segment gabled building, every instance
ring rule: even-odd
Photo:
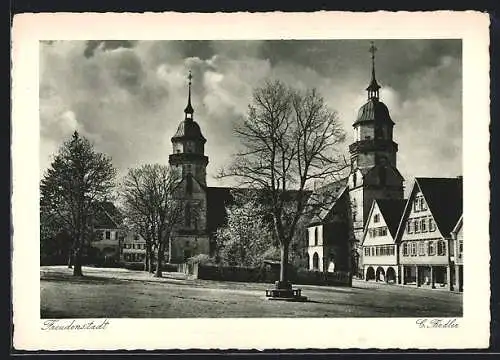
[[[122,258],[122,263],[126,264],[135,263],[144,263],[146,255],[146,241],[140,234],[130,231],[125,234],[123,241]]]
[[[350,224],[348,216],[349,206],[348,189],[346,185],[348,179],[343,179],[328,185],[322,189],[316,191],[315,195],[309,199],[309,207],[313,208],[313,214],[307,226],[308,242],[307,261],[309,270],[322,271],[322,272],[349,271],[350,251],[349,243],[350,235]]]
[[[398,227],[397,238],[399,246],[399,257],[401,280],[401,284],[413,284],[417,286],[444,287],[453,290],[455,272],[454,251],[451,234],[462,213],[462,178],[422,178],[418,177],[415,181]]]
[[[89,261],[105,264],[114,264],[120,261],[122,233],[120,227],[120,214],[114,205],[109,202],[95,204],[93,226],[95,235],[90,244]]]
[[[371,280],[397,283],[399,278],[398,255],[396,240],[396,235],[398,227],[403,211],[405,205],[405,201],[401,199],[378,199],[373,202],[367,220],[363,235],[362,246],[362,256],[365,281]]]
[[[451,255],[451,260],[454,264],[455,274],[455,279],[454,286],[455,290],[462,292],[463,290],[463,215],[461,215],[451,234],[452,239],[450,249],[455,249]]]

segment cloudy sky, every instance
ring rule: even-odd
[[[230,185],[212,178],[218,169],[229,161],[238,144],[232,134],[233,125],[245,117],[253,89],[267,79],[280,79],[293,86],[318,89],[330,107],[337,111],[347,133],[345,149],[352,140],[352,124],[359,108],[366,100],[366,90],[370,77],[369,41],[341,40],[299,41],[56,41],[40,43],[40,175],[50,164],[52,155],[60,144],[76,129],[91,140],[97,150],[109,154],[120,173],[144,163],[167,163],[171,148],[170,139],[182,118],[187,96],[187,72],[192,69],[194,116],[207,140],[206,153],[209,157],[208,185]],[[462,83],[461,40],[377,40],[376,66],[377,78],[382,87],[381,99],[388,107],[395,123],[394,138],[399,145],[398,167],[409,185],[415,176],[456,176],[462,173]]]

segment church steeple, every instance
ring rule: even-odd
[[[375,51],[376,53],[377,49],[375,46],[373,41],[372,40],[371,45],[369,51],[372,55],[371,54],[372,66],[372,74],[371,81],[369,85],[366,89],[368,93],[368,100],[373,99],[378,100],[379,98],[379,89],[381,88],[379,84],[377,83],[375,73]]]
[[[191,104],[191,84],[192,76],[191,71],[189,71],[188,80],[189,80],[188,87],[188,102],[186,107],[184,111],[186,120],[187,119],[192,119],[193,117],[194,110]]]

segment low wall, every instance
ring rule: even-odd
[[[235,267],[219,266],[196,264],[179,264],[179,271],[184,273],[196,279],[224,281],[247,282],[252,282],[273,283],[279,279],[279,268],[271,267],[252,268],[248,267]],[[299,270],[300,271],[289,271],[289,280],[294,284],[301,285],[315,285],[338,286],[352,286],[352,281],[349,273],[345,272],[323,273],[324,272]]]
[[[297,284],[308,285],[317,285],[340,286],[352,286],[352,278],[348,272],[330,272],[308,271],[298,271],[294,282]]]

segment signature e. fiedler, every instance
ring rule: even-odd
[[[456,319],[439,319],[435,318],[437,319],[419,319],[415,322],[419,327],[420,328],[458,328],[459,324]]]
[[[74,320],[45,320],[42,326],[41,330],[105,330],[110,323],[107,319],[96,321],[92,320],[80,321],[72,319]]]

